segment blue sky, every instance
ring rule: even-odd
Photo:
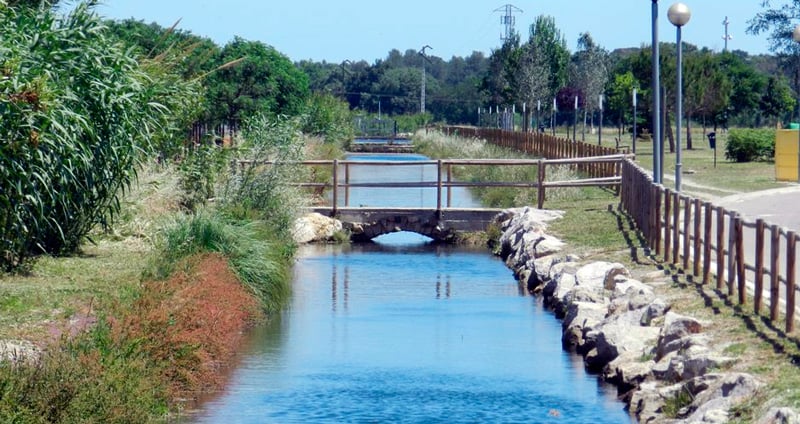
[[[417,49],[426,44],[434,48],[429,53],[447,59],[454,55],[465,56],[476,50],[487,53],[500,45],[501,14],[493,11],[505,5],[506,1],[465,0],[121,0],[107,0],[96,10],[108,18],[134,18],[167,26],[182,18],[180,28],[212,39],[222,46],[236,35],[270,44],[293,60],[309,59],[339,63],[346,59],[372,61],[385,57],[390,49]],[[524,11],[516,15],[516,29],[526,37],[533,19],[540,14],[553,16],[566,38],[570,49],[574,51],[579,33],[590,32],[597,43],[610,50],[622,47],[636,47],[650,42],[651,0],[515,0],[510,3]],[[723,47],[723,18],[729,16],[732,39],[728,47],[755,53],[767,53],[766,35],[755,36],[744,34],[747,23],[760,9],[761,0],[683,0],[693,11],[692,19],[683,30],[684,41],[720,51]],[[675,41],[675,30],[665,17],[672,0],[659,0],[661,40]]]

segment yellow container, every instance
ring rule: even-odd
[[[778,130],[776,133],[775,156],[776,179],[779,181],[789,181],[796,182],[800,181],[800,136],[797,130]]]

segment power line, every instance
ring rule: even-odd
[[[495,12],[501,12],[505,14],[501,18],[501,23],[505,28],[504,34],[501,34],[501,40],[504,42],[511,38],[514,32],[515,20],[514,13],[524,13],[522,10],[511,4],[507,4],[493,11]]]

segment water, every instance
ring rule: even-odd
[[[631,421],[613,396],[615,390],[599,385],[596,377],[585,374],[580,358],[561,350],[559,322],[536,300],[521,293],[508,268],[484,250],[428,245],[403,232],[375,244],[346,246],[306,246],[300,252],[295,270],[292,302],[278,318],[254,332],[226,391],[205,404],[195,421],[199,423],[341,423],[452,423],[499,422],[622,423]],[[419,193],[402,194],[412,200]]]

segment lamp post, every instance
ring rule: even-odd
[[[652,87],[653,105],[652,118],[653,124],[652,128],[653,146],[653,179],[655,183],[662,183],[662,178],[663,174],[661,160],[663,148],[661,136],[661,132],[660,111],[661,107],[660,96],[660,60],[658,30],[658,0],[652,0],[652,6]]]
[[[681,35],[682,27],[691,19],[691,10],[684,4],[679,2],[672,5],[668,11],[668,19],[677,29],[677,65],[676,72],[677,76],[676,97],[676,174],[675,191],[681,192],[681,177],[682,159],[681,138],[683,90],[682,85],[682,42]]]

